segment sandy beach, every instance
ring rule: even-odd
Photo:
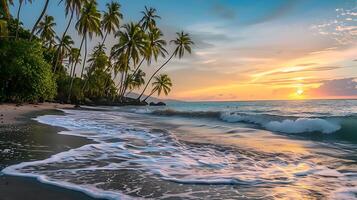
[[[3,125],[19,124],[27,121],[26,120],[21,120],[27,117],[23,116],[31,112],[45,111],[52,110],[69,108],[73,108],[73,105],[68,104],[48,103],[43,103],[39,104],[26,104],[22,105],[12,104],[0,104],[0,123]]]
[[[61,114],[61,112],[55,109],[73,108],[73,105],[46,103],[41,104],[28,104],[17,106],[14,104],[0,104],[0,170],[10,165],[28,161],[38,160],[47,158],[54,154],[73,148],[74,148],[93,142],[80,137],[61,135],[56,133],[64,129],[41,124],[31,119],[36,116],[46,114]],[[93,199],[82,193],[42,183],[33,178],[28,178],[4,175],[0,173],[0,200],[16,200],[23,199],[34,200],[57,199],[64,200]]]

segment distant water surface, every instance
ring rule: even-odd
[[[3,172],[7,174],[36,177],[43,182],[82,191],[92,196],[113,199],[153,198],[158,199],[357,199],[357,100],[312,100],[308,101],[269,101],[247,102],[176,102],[164,107],[100,107],[101,111],[85,110],[64,110],[65,115],[46,115],[35,118],[42,123],[68,128],[59,134],[74,135],[92,139],[94,143],[54,155],[48,159],[32,162],[27,162],[5,168]]]

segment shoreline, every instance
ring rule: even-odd
[[[41,104],[28,104],[17,106],[14,104],[0,104],[0,170],[8,166],[25,162],[45,159],[53,155],[70,149],[79,147],[88,144],[93,143],[93,141],[80,137],[57,134],[58,132],[66,130],[63,128],[42,124],[32,119],[37,116],[49,114],[53,114],[60,115],[62,112],[56,109],[73,109],[73,105],[50,103],[45,103]],[[49,199],[70,200],[92,200],[96,199],[85,194],[85,193],[64,188],[48,184],[42,183],[35,178],[5,175],[0,172],[0,200],[15,200],[22,199],[45,200]]]

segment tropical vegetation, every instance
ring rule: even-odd
[[[173,85],[170,76],[161,73],[163,68],[168,65],[173,58],[182,58],[185,54],[190,54],[193,43],[189,34],[184,32],[178,32],[176,38],[167,43],[163,32],[158,26],[158,22],[161,18],[155,8],[145,7],[140,20],[126,22],[119,3],[113,1],[106,4],[106,11],[100,12],[96,0],[63,0],[53,1],[11,0],[0,0],[0,101],[11,102],[30,102],[53,101],[81,104],[145,104],[149,97],[155,94],[159,96],[169,94]],[[25,9],[25,5],[42,2],[43,6],[32,28],[26,29],[21,21],[21,14]],[[48,13],[48,6],[53,3],[61,3],[64,7],[63,11],[67,19],[63,32],[56,33],[56,19]],[[79,45],[74,41],[69,33],[71,25],[75,26]],[[94,39],[101,41],[92,49],[88,49],[90,42]],[[11,13],[10,7],[16,5],[13,10],[17,12]],[[154,68],[145,72],[145,67]],[[127,96],[134,96],[136,92],[136,98],[130,98]],[[171,54],[168,49],[173,49]]]

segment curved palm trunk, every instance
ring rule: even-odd
[[[172,54],[167,61],[154,72],[148,81],[145,87],[140,95],[140,96],[136,99],[140,101],[141,96],[142,97],[151,81],[156,74],[172,59],[175,54],[173,52]],[[145,101],[147,98],[144,99],[144,100]]]
[[[145,101],[150,97],[157,91],[155,90],[154,90],[144,99],[142,100]]]
[[[59,45],[57,51],[56,59],[54,65],[55,65],[54,68],[54,73],[56,72],[59,60],[60,55],[60,51],[62,47],[63,43],[63,40],[66,35],[69,28],[71,24],[74,14],[74,9],[73,11],[72,9],[71,14],[69,21],[65,30],[62,35],[62,37]]]
[[[49,0],[46,0],[45,6],[44,7],[41,13],[34,26],[33,27],[32,32],[31,30],[31,35],[29,41],[32,41],[34,34],[35,31],[39,23],[42,19],[44,15],[46,12],[49,2]]]
[[[136,74],[140,68],[142,64],[145,59],[145,57],[144,57],[139,64],[135,70],[132,74],[135,78],[135,76]]]
[[[138,66],[137,66],[135,70],[132,74],[132,76],[136,76],[135,75],[138,71],[139,70],[142,63],[144,62],[145,58],[145,56],[140,62]],[[124,86],[123,90],[121,94],[123,96],[125,96],[125,93],[128,88],[128,84],[126,84],[128,83],[124,84]],[[129,73],[127,73],[127,77],[126,75],[125,80],[129,77]]]
[[[18,38],[19,26],[20,28],[19,24],[20,26],[20,14],[23,2],[24,1],[19,1],[19,7],[17,13],[17,24],[16,33],[15,40],[19,39]]]
[[[79,55],[78,55],[75,64],[74,62],[73,71],[71,82],[70,85],[69,92],[68,96],[67,101],[70,102],[71,93],[73,85],[74,77],[75,72],[77,64],[78,64]],[[81,42],[79,52],[81,52],[84,41],[84,37],[83,37]]]
[[[83,63],[81,73],[80,79],[81,78],[83,77],[83,74],[86,62],[87,52],[87,40],[86,33],[84,37],[85,37],[85,50]]]

